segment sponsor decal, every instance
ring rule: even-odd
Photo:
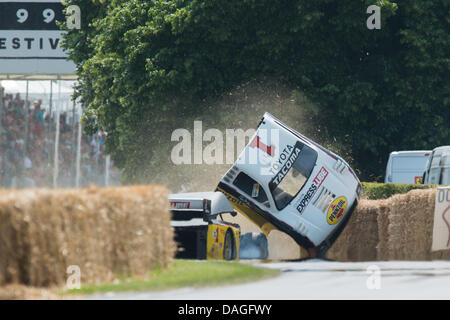
[[[314,195],[328,175],[328,171],[323,167],[321,167],[321,168],[313,180],[312,183],[299,203],[297,207],[298,213],[302,214],[305,209],[310,202]]]
[[[252,148],[256,147],[260,149],[265,152],[272,157],[273,157],[275,148],[275,146],[268,146],[262,142],[261,141],[259,136],[256,136],[251,143],[250,146]]]
[[[259,184],[255,183],[253,186],[252,191],[252,198],[257,198],[259,194],[259,190],[260,188]]]
[[[344,214],[346,210],[347,206],[347,199],[343,196],[341,196],[334,200],[331,204],[328,210],[327,215],[327,220],[328,224],[332,225],[335,224],[340,221]]]
[[[170,202],[170,207],[173,209],[189,209],[190,207],[190,203],[188,202]]]
[[[294,145],[296,146],[287,145],[283,150],[279,157],[278,161],[274,162],[271,167],[269,171],[276,175],[272,179],[269,184],[271,190],[275,189],[289,171],[292,166],[298,157],[298,156],[302,149],[302,144],[298,142]],[[280,171],[276,172],[277,168]]]

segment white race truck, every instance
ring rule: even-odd
[[[299,133],[268,113],[265,113],[255,133],[234,164],[221,179],[216,190],[221,192],[226,196],[234,210],[244,215],[259,227],[266,236],[273,230],[279,230],[288,234],[302,247],[308,251],[311,257],[323,257],[344,228],[357,205],[361,191],[361,184],[355,173],[342,158]],[[176,194],[171,196],[171,202],[176,203],[178,198]],[[187,194],[183,194],[185,202]]]

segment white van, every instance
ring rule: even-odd
[[[431,150],[416,150],[414,151],[395,151],[390,153],[389,159],[387,165],[385,179],[385,183],[421,184],[422,176],[428,159],[431,154]]]
[[[433,184],[450,185],[450,146],[440,146],[442,147],[435,148],[432,153],[427,162],[424,174],[423,175],[423,184]]]

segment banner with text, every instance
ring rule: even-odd
[[[450,187],[443,187],[437,189],[436,195],[436,199],[434,219],[433,236],[432,247],[432,251],[443,250],[450,249]]]
[[[0,0],[0,74],[75,74],[75,64],[71,61],[67,60],[67,55],[60,46],[63,32],[59,28],[56,22],[65,22],[66,18],[63,11],[64,8],[60,0],[32,1],[10,1]]]

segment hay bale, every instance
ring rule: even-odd
[[[412,190],[405,194],[394,195],[388,199],[380,200],[361,200],[347,226],[327,254],[328,258],[342,261],[397,260],[425,260],[450,259],[450,250],[444,250],[436,252],[431,252],[434,213],[436,189],[427,189],[423,190]]]
[[[408,260],[430,260],[431,256],[431,248],[433,225],[436,189],[408,193],[401,204],[401,209],[404,213],[404,219],[405,231],[403,235],[404,239],[404,246],[403,259]]]
[[[327,257],[334,260],[345,261],[363,261],[376,260],[377,254],[376,247],[378,243],[378,232],[377,215],[378,201],[372,200],[361,200],[345,228],[339,237],[327,253]]]
[[[378,221],[379,237],[380,241],[377,247],[378,255],[378,260],[425,260],[450,259],[450,250],[435,252],[431,252],[434,213],[436,189],[428,189],[426,190],[412,190],[406,194],[394,196],[386,200],[384,204],[380,205],[378,217]]]
[[[410,192],[404,196],[398,206],[397,210],[403,212],[403,220],[404,232],[401,233],[402,239],[402,245],[403,251],[400,259],[405,260],[425,260],[446,259],[450,259],[450,251],[446,250],[435,252],[431,252],[432,241],[436,188],[429,190],[415,190]]]
[[[67,299],[80,298],[72,295],[68,297],[58,295],[53,291],[58,289],[56,288],[43,288],[31,287],[23,285],[14,284],[10,284],[5,286],[0,286],[0,300],[56,300]]]
[[[375,260],[384,261],[389,260],[389,253],[388,248],[389,234],[388,230],[389,224],[390,202],[387,200],[379,200],[378,203],[377,225],[378,227],[378,243],[376,247],[377,253],[377,259]]]
[[[402,202],[405,197],[404,195],[396,195],[388,199],[390,202],[389,222],[388,229],[388,241],[387,245],[388,253],[388,260],[401,260],[403,255],[404,242],[405,238],[403,232],[406,227],[403,223],[403,217],[406,213],[401,207]]]
[[[110,281],[119,275],[145,275],[150,268],[158,266],[164,267],[173,259],[175,248],[167,201],[167,190],[160,186],[131,186],[133,187],[74,189],[38,189],[0,192],[0,284],[15,283],[36,286],[62,285],[67,280],[67,266],[76,265],[81,269],[81,283],[89,283]]]

